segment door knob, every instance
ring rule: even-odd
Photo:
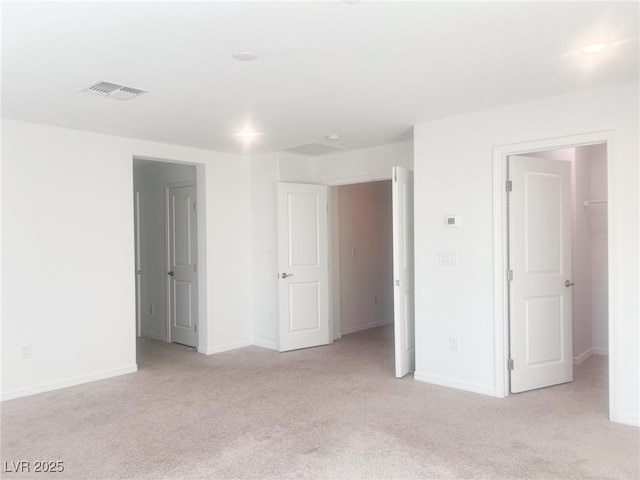
[[[567,288],[575,285],[575,283],[570,281],[571,280],[566,280],[565,283],[565,287],[567,287]]]
[[[288,274],[283,272],[283,273],[280,274],[280,278],[285,279],[288,277],[295,275],[293,274]]]
[[[173,276],[174,276],[174,272],[173,271],[169,271],[168,274],[168,275]]]

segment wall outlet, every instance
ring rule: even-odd
[[[454,352],[457,351],[458,351],[458,339],[454,337],[450,337],[449,340],[449,350]]]
[[[28,344],[29,345],[22,345],[21,348],[21,359],[25,360],[26,359],[31,359],[32,355],[32,345]]]

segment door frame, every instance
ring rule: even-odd
[[[493,147],[493,242],[494,296],[494,385],[496,397],[503,398],[509,395],[509,374],[507,365],[509,348],[509,303],[507,273],[508,255],[507,193],[506,189],[508,156],[521,155],[533,152],[606,143],[607,160],[608,213],[608,332],[609,366],[609,419],[617,419],[618,407],[615,396],[618,377],[618,363],[616,357],[618,341],[616,334],[617,279],[618,275],[616,252],[618,240],[615,235],[616,217],[614,186],[614,174],[616,170],[617,142],[617,132],[613,131],[598,132],[498,146]]]
[[[160,163],[170,163],[174,164],[192,166],[196,168],[196,199],[197,203],[196,216],[197,242],[197,254],[198,264],[197,273],[198,311],[197,315],[198,319],[198,341],[197,352],[206,355],[211,354],[209,347],[208,325],[207,280],[207,245],[206,222],[206,163],[190,162],[146,156],[136,155],[132,155],[132,170],[134,160],[149,161]],[[135,191],[135,186],[132,180],[132,191]]]
[[[328,231],[329,253],[329,298],[330,306],[329,313],[330,331],[333,332],[333,341],[342,338],[341,332],[340,301],[339,255],[334,255],[334,250],[339,244],[337,226],[335,223],[339,209],[339,198],[334,195],[333,187],[389,180],[393,181],[391,167],[388,172],[379,172],[349,177],[336,178],[323,181],[319,184],[324,185],[328,187]],[[339,308],[335,309],[336,301]]]
[[[142,321],[142,296],[141,259],[140,224],[141,226],[140,211],[140,191],[136,190],[134,185],[134,228],[135,258],[135,269],[136,323],[136,337],[142,337],[142,329],[141,325]]]
[[[198,198],[197,177],[196,180],[190,180],[171,182],[164,184],[164,196],[165,200],[164,204],[165,256],[165,271],[169,271],[171,267],[170,264],[170,236],[169,225],[170,227],[169,215],[170,211],[169,206],[169,196],[171,188],[176,188],[193,186],[196,191],[196,260],[197,272],[200,270],[199,266],[198,215],[199,205]],[[171,278],[166,274],[165,284],[166,300],[165,310],[166,314],[166,333],[167,343],[172,343],[171,334]],[[200,295],[199,284],[199,275],[196,275],[196,290],[198,294],[198,304]],[[200,346],[200,329],[196,328],[197,343],[196,348]],[[200,315],[198,310],[197,321],[197,325],[199,328],[200,320]]]

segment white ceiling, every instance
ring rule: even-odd
[[[90,2],[60,3],[2,2],[2,117],[228,152],[254,154],[309,143],[328,143],[348,150],[410,139],[413,124],[451,115],[638,79],[639,37],[639,3],[543,2],[361,2]],[[78,91],[100,79],[150,91],[136,100],[122,101],[83,94]],[[233,134],[248,124],[264,134],[247,150]],[[236,50],[252,50],[260,56],[255,62],[238,62],[230,56]],[[605,42],[609,47],[598,55],[583,54],[584,45]],[[333,132],[344,136],[334,143],[323,138]]]

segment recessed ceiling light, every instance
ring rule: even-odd
[[[258,132],[250,128],[244,128],[244,129],[238,132],[231,134],[232,136],[237,137],[244,141],[251,141],[265,134]]]
[[[597,43],[599,44],[592,44],[582,49],[586,53],[597,53],[603,51],[606,47],[606,45],[601,43]]]
[[[258,55],[253,52],[249,51],[239,50],[241,51],[237,51],[232,54],[233,58],[240,61],[252,61],[256,59]]]
[[[337,134],[333,133],[335,134],[330,134],[326,136],[326,139],[335,141],[341,139],[341,135]]]

